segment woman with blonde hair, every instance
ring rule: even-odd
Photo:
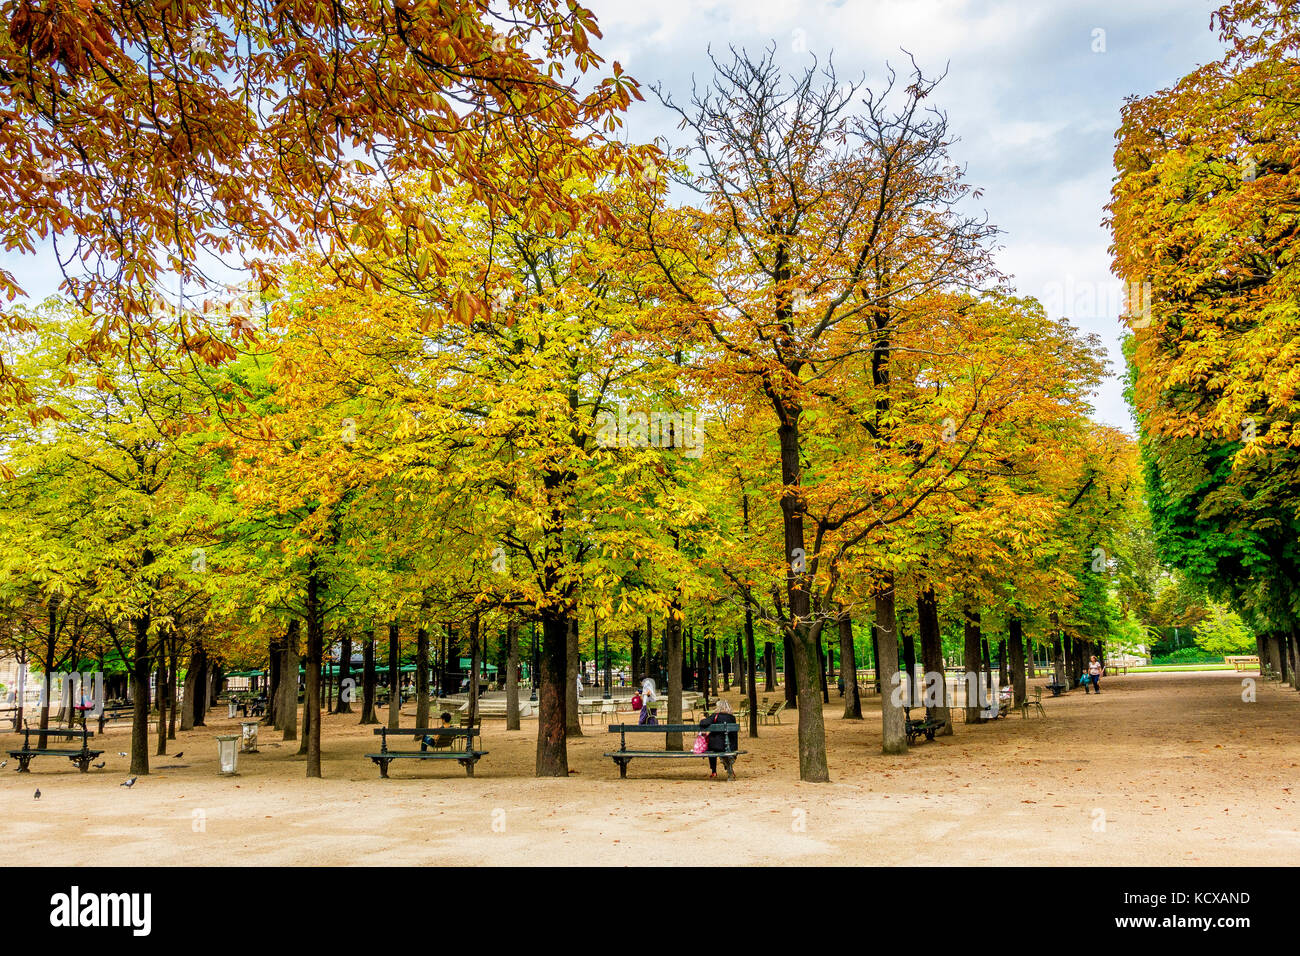
[[[705,716],[700,723],[701,730],[707,732],[707,752],[713,753],[724,752],[733,752],[738,750],[738,731],[708,731],[712,725],[737,724],[732,708],[726,699],[718,698],[714,713]],[[717,779],[717,758],[709,755],[710,779]]]

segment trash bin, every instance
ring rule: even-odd
[[[242,731],[240,753],[258,753],[257,740],[259,721],[242,721],[241,724]]]
[[[240,739],[240,735],[221,735],[216,737],[218,744],[219,758],[222,775],[234,775],[237,770],[237,749],[234,743]]]

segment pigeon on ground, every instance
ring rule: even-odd
[[[127,757],[128,755],[127,753],[123,752],[119,752],[116,754],[120,757]]]
[[[34,799],[35,799],[39,800],[41,796],[41,791],[37,788],[34,795]]]
[[[183,757],[183,752],[178,752],[175,754],[173,759],[179,759]]]
[[[106,761],[91,765],[96,769],[103,769],[106,765]]]
[[[7,764],[7,760],[0,762],[0,769],[3,769]]]
[[[132,776],[119,785],[128,788],[133,787],[138,777]]]

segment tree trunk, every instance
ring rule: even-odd
[[[130,774],[135,775],[145,775],[149,773],[148,748],[148,719],[150,699],[149,684],[151,670],[148,637],[151,620],[148,614],[133,618],[135,642],[132,666],[133,683],[132,687],[133,709],[131,758]]]
[[[676,615],[680,613],[680,605],[675,597],[665,622],[663,644],[666,656],[666,667],[669,678],[667,723],[679,725],[682,721],[683,662],[682,621]],[[665,734],[665,750],[682,751],[682,735],[679,733]]]
[[[346,630],[343,634],[341,641],[338,676],[338,699],[335,712],[339,714],[349,714],[353,713],[352,702],[356,698],[355,687],[355,680],[351,673],[352,639],[352,630]]]
[[[1300,647],[1297,646],[1300,636],[1295,632],[1289,632],[1288,637],[1288,644],[1291,664],[1292,682],[1293,689],[1300,690]]]
[[[823,700],[823,704],[829,704],[830,700],[829,693],[829,678],[828,673],[829,669],[828,656],[819,638],[817,645],[817,653],[819,669],[819,677],[821,688],[821,695]]]
[[[578,737],[583,736],[580,724],[580,701],[577,690],[577,685],[580,669],[580,649],[578,621],[576,615],[567,620],[569,630],[566,641],[565,677],[566,681],[565,695],[566,699],[565,716],[566,722],[565,729],[566,737]]]
[[[400,725],[401,692],[400,681],[400,626],[395,622],[389,622],[387,626],[389,639],[388,654],[388,680],[390,693],[387,711],[387,728],[396,730]]]
[[[282,689],[281,700],[282,741],[298,741],[298,699],[299,643],[300,621],[295,617],[289,624],[284,643],[284,655],[281,678]]]
[[[905,728],[905,715],[901,705],[901,694],[897,693],[899,678],[898,662],[899,652],[894,588],[892,574],[886,577],[883,588],[875,597],[875,608],[877,667],[882,689],[882,752],[886,754],[900,754],[908,751]]]
[[[967,608],[964,617],[965,712],[966,724],[976,724],[982,722],[980,700],[983,683],[983,659],[979,612]]]
[[[195,653],[192,650],[183,684],[183,700],[181,706],[181,712],[180,731],[185,732],[192,730],[194,725],[194,711],[196,688]]]
[[[519,710],[519,624],[513,617],[507,620],[505,637],[507,645],[506,652],[506,730],[511,731],[521,730]]]
[[[798,705],[797,687],[795,681],[794,654],[792,640],[787,633],[783,638],[782,683],[788,708],[797,709]]]
[[[468,728],[473,729],[478,723],[478,695],[481,652],[480,647],[480,615],[476,611],[471,621],[470,630],[470,671],[468,689],[468,700],[467,723]]]
[[[422,620],[417,629],[416,670],[415,692],[416,696],[416,707],[415,726],[421,728],[430,727],[430,690],[429,686],[430,650],[428,630]],[[428,603],[421,610],[427,613]]]
[[[539,777],[553,776],[568,777],[566,734],[567,689],[574,683],[567,679],[567,651],[572,630],[567,617],[552,606],[542,610],[542,637],[539,661],[538,741],[535,774]]]
[[[267,702],[263,723],[277,730],[282,729],[281,704],[282,665],[283,661],[283,639],[274,633],[268,642],[268,676],[266,688]]]
[[[775,676],[775,647],[773,642],[768,641],[764,643],[764,660],[765,682],[764,692],[769,693],[774,692],[776,687]]]
[[[653,679],[656,677],[655,670],[656,665],[653,647],[653,621],[651,616],[647,614],[646,621],[646,643],[643,661],[643,668],[645,676]]]
[[[716,699],[719,695],[718,673],[719,669],[719,658],[716,638],[706,638],[709,669],[709,685],[712,698]]]
[[[44,732],[49,726],[51,701],[54,691],[53,683],[54,662],[58,636],[57,613],[55,604],[52,598],[48,605],[43,680],[43,692],[41,699],[39,726],[42,732],[38,739],[38,749],[44,749],[48,746],[47,737]],[[148,694],[148,684],[146,679],[145,687],[147,700]]]
[[[155,679],[156,683],[157,720],[156,755],[162,756],[167,754],[167,679],[166,646],[165,638],[160,636],[158,644],[158,660],[159,664]]]
[[[924,694],[938,702],[928,706],[927,713],[932,719],[942,721],[944,726],[936,732],[939,737],[953,734],[953,723],[949,705],[936,598],[932,588],[927,585],[918,588],[917,599],[918,630],[921,644],[923,674],[922,689]]]
[[[209,699],[207,695],[209,668],[209,657],[206,647],[200,646],[192,656],[191,661],[196,670],[193,718],[193,728],[206,727],[206,712]]]
[[[913,692],[917,685],[917,663],[914,636],[910,633],[901,633],[903,649],[903,662],[907,681],[910,689],[909,693]],[[901,625],[899,629],[902,632]]]
[[[634,687],[639,684],[645,670],[641,660],[641,640],[639,628],[634,628],[631,632],[631,645],[629,669],[630,679]]]
[[[380,723],[376,713],[376,700],[377,674],[375,664],[376,639],[373,628],[366,632],[366,640],[363,648],[362,707],[360,725],[375,725]]]
[[[746,687],[749,700],[749,733],[751,737],[757,737],[759,732],[757,687],[756,680],[756,650],[754,633],[752,603],[747,592],[746,597],[745,632],[745,640],[747,661],[746,676]],[[772,647],[768,643],[767,650]]]
[[[838,620],[841,660],[840,673],[844,688],[844,708],[843,719],[862,720],[861,705],[857,682],[856,662],[853,638],[852,620],[848,611],[841,609]]]
[[[1287,668],[1282,649],[1280,634],[1275,631],[1269,633],[1266,637],[1269,650],[1272,669],[1279,681],[1285,682],[1287,678]]]
[[[168,643],[168,674],[167,689],[169,704],[167,739],[176,740],[177,720],[177,704],[178,700],[177,689],[178,671],[176,638],[173,636]]]
[[[321,728],[322,716],[320,698],[320,686],[323,657],[323,611],[320,600],[321,581],[313,557],[309,567],[306,597],[307,634],[306,685],[304,700],[304,719],[307,743],[307,764],[306,775],[309,779],[321,777]]]
[[[1065,665],[1062,640],[1062,635],[1059,629],[1054,632],[1053,645],[1053,670],[1056,684],[1066,684],[1065,673]]]
[[[1009,647],[1011,674],[1011,679],[1013,690],[1013,702],[1016,707],[1021,706],[1027,698],[1025,656],[1025,650],[1023,638],[1022,622],[1017,618],[1011,618],[1009,625]]]

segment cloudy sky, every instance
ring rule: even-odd
[[[836,69],[844,79],[865,76],[869,87],[878,84],[886,61],[902,70],[908,50],[927,73],[950,71],[934,97],[960,139],[953,152],[973,184],[985,189],[980,204],[1003,231],[998,262],[1023,294],[1038,296],[1050,309],[1103,336],[1112,356],[1112,377],[1096,398],[1096,419],[1132,431],[1118,378],[1120,283],[1109,273],[1108,232],[1101,224],[1110,189],[1113,139],[1124,97],[1158,91],[1223,51],[1208,23],[1219,0],[1143,0],[1080,2],[1068,0],[584,0],[598,18],[604,38],[596,48],[646,85],[660,83],[680,101],[688,97],[692,76],[705,81],[711,74],[707,48],[725,55],[728,43],[756,50],[774,41],[779,58],[793,69],[833,54]],[[629,116],[629,138],[644,142],[659,134],[680,142],[671,117],[651,95]]]
[[[831,55],[841,76],[878,85],[887,61],[902,70],[908,50],[927,73],[949,71],[933,102],[949,113],[951,130],[960,137],[953,156],[966,165],[969,181],[985,190],[980,204],[1003,231],[998,261],[1023,294],[1038,296],[1052,310],[1103,336],[1112,355],[1112,377],[1095,399],[1097,420],[1131,430],[1131,421],[1117,380],[1120,283],[1109,274],[1108,236],[1101,223],[1110,185],[1113,138],[1124,96],[1157,91],[1222,52],[1208,22],[1218,0],[754,0],[584,0],[596,12],[604,37],[595,47],[647,86],[661,84],[680,101],[688,97],[693,76],[704,82],[711,76],[708,47],[725,56],[728,43],[756,50],[774,42],[779,59],[793,70]],[[52,257],[0,254],[0,263],[14,271],[34,300],[54,292],[59,278]],[[647,102],[634,105],[628,120],[627,138],[644,143],[659,135],[681,142],[670,115],[647,90]]]

